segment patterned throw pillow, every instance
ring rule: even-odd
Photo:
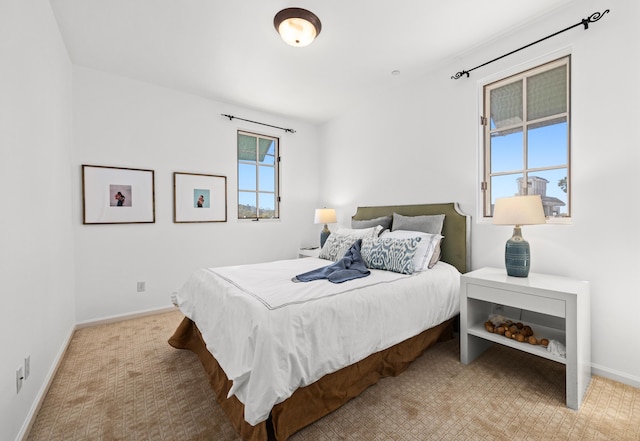
[[[411,274],[415,271],[413,259],[419,242],[421,239],[420,237],[402,239],[392,238],[371,238],[363,239],[361,249],[361,254],[364,262],[367,268],[385,270],[405,274]]]
[[[440,242],[443,236],[436,234],[431,234],[417,231],[396,230],[392,231],[387,231],[382,233],[381,238],[390,238],[403,239],[417,237],[422,238],[418,245],[414,257],[414,270],[417,272],[423,271],[433,267],[440,258]]]
[[[320,251],[319,258],[334,261],[341,259],[358,238],[351,235],[345,235],[337,233],[332,233],[327,239],[324,245]]]

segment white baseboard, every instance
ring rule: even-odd
[[[53,381],[76,330],[82,328],[103,324],[119,322],[125,320],[177,310],[175,306],[171,305],[169,306],[114,316],[93,320],[78,323],[71,327],[65,340],[56,356],[41,388],[37,395],[20,431],[17,436],[16,441],[23,441],[27,439],[29,432],[44,401],[44,399]]]
[[[640,377],[638,377],[622,372],[609,368],[596,364],[592,363],[592,374],[596,375],[619,382],[640,389]]]
[[[27,439],[30,430],[43,403],[49,389],[55,377],[58,370],[75,332],[76,327],[72,326],[70,329],[64,342],[57,354],[50,369],[45,378],[45,380],[36,396],[34,401],[20,430],[15,441],[23,441]]]
[[[147,316],[176,310],[176,306],[171,305],[163,307],[129,313],[105,317],[98,319],[94,319],[76,323],[76,329],[77,329],[104,324],[114,323],[125,320]]]

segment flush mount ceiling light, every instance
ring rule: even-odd
[[[274,20],[274,25],[283,40],[291,46],[302,47],[309,45],[319,34],[321,30],[321,23],[318,17],[310,11],[300,8],[288,8],[282,10],[275,15]]]

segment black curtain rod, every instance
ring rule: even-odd
[[[593,13],[587,18],[583,19],[578,23],[568,27],[553,34],[549,35],[534,42],[526,45],[501,56],[500,56],[468,70],[463,70],[455,74],[451,79],[458,79],[464,75],[468,78],[470,72],[474,70],[494,62],[536,44],[569,30],[578,26],[583,25],[585,30],[587,30],[589,23],[593,23],[597,21],[611,10],[607,9],[603,13],[597,12]]]
[[[235,118],[244,121],[257,124],[266,126],[282,130],[289,133],[295,133],[296,131],[292,129],[276,126],[264,123],[236,117],[232,115],[226,114],[221,114],[221,116],[227,117],[231,121]]]

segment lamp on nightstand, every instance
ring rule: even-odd
[[[333,223],[337,222],[336,213],[335,209],[322,208],[324,209],[315,209],[315,217],[314,224],[324,224],[324,227],[320,235],[320,247],[322,248],[326,240],[331,233],[327,225],[329,223]]]
[[[513,235],[507,242],[505,248],[505,264],[508,275],[516,277],[527,277],[530,269],[530,250],[529,243],[523,239],[521,232],[521,225],[545,224],[546,220],[540,195],[528,195],[503,198],[498,198],[495,203],[493,215],[493,224],[500,225],[515,225]]]

